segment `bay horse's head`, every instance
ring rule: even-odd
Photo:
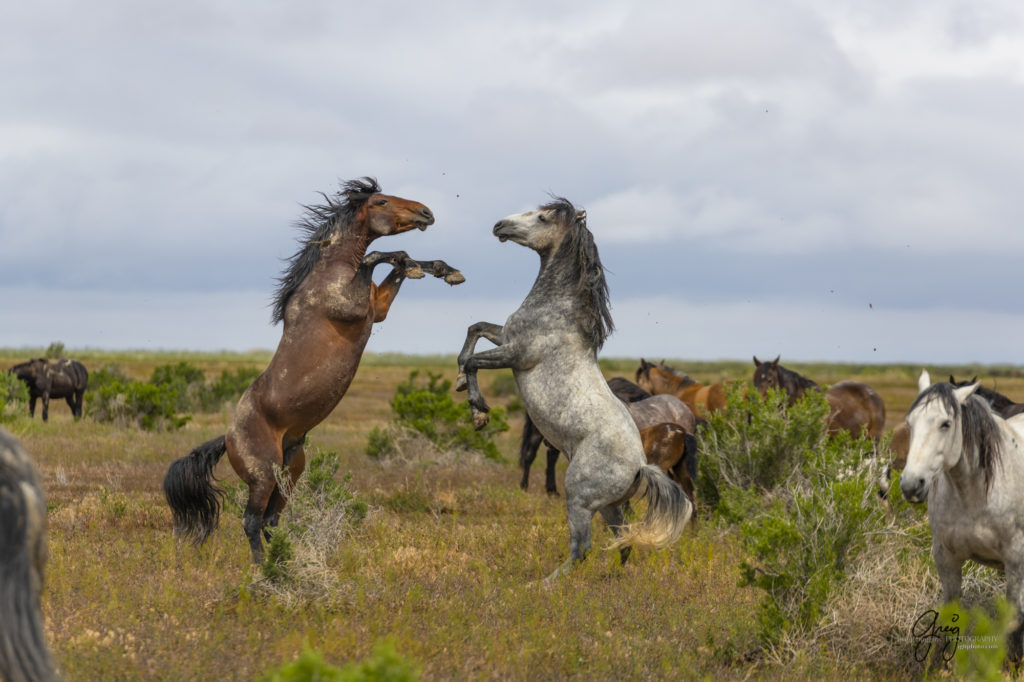
[[[398,234],[414,229],[424,230],[436,221],[430,209],[420,202],[382,193],[376,182],[367,178],[362,181],[353,181],[346,184],[343,191],[354,210],[352,221],[354,227],[368,236],[370,240],[377,237]]]
[[[753,382],[758,391],[764,396],[769,389],[779,389],[782,385],[781,375],[779,369],[779,362],[781,356],[777,356],[775,360],[767,362],[760,362],[755,355],[753,359],[755,366],[755,370],[753,376]]]

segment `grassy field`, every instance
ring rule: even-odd
[[[371,505],[368,517],[333,555],[334,586],[330,595],[307,603],[255,593],[251,587],[258,570],[251,565],[238,510],[229,505],[209,543],[198,549],[175,542],[160,485],[168,464],[195,446],[226,431],[232,408],[196,416],[178,432],[151,433],[84,420],[74,423],[63,401],[51,403],[49,424],[19,415],[3,423],[34,456],[43,476],[49,507],[50,559],[44,603],[47,632],[64,677],[69,680],[146,679],[249,679],[300,654],[305,641],[335,664],[368,657],[375,643],[387,639],[429,679],[681,679],[912,677],[920,673],[907,659],[851,660],[838,657],[825,645],[797,657],[767,656],[758,651],[752,614],[760,596],[753,588],[738,588],[742,552],[736,537],[701,522],[670,550],[638,552],[622,568],[611,553],[598,550],[576,571],[551,588],[537,584],[567,556],[567,531],[563,501],[544,495],[540,465],[528,494],[519,490],[516,462],[521,413],[510,416],[511,430],[498,438],[505,463],[474,456],[409,456],[376,462],[363,454],[369,430],[390,420],[389,399],[413,368],[455,375],[453,358],[366,355],[349,393],[327,421],[310,433],[310,450],[336,450],[354,491]],[[270,354],[67,352],[92,370],[114,363],[130,378],[146,379],[157,365],[186,360],[213,376],[226,368],[264,366]],[[901,420],[916,391],[917,366],[791,365],[822,384],[852,377],[875,386],[886,402],[889,427]],[[1024,400],[1024,370],[1011,367],[930,367],[933,378],[977,376],[1017,400]],[[753,364],[672,362],[699,380],[749,379]],[[604,360],[606,374],[632,377],[638,359]],[[31,351],[0,350],[0,368],[31,357]],[[226,485],[238,481],[224,458],[216,472]],[[595,545],[602,546],[611,536],[600,521],[595,521]],[[485,393],[499,372],[480,375]]]

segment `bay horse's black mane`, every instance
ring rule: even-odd
[[[919,394],[908,410],[908,416],[916,407],[938,399],[948,412],[961,421],[964,447],[965,452],[977,453],[977,461],[973,463],[984,473],[987,490],[1001,458],[1002,451],[999,428],[988,402],[981,396],[971,395],[963,405],[958,402],[954,392],[956,388],[952,383],[939,382],[930,386]]]
[[[304,214],[294,225],[305,233],[300,240],[300,250],[287,260],[288,265],[285,271],[277,280],[278,284],[272,305],[272,323],[276,324],[284,319],[284,314],[290,298],[319,261],[324,243],[337,228],[351,223],[356,210],[372,195],[382,191],[375,178],[364,177],[343,183],[340,190],[332,196],[322,193],[325,203],[303,206]]]
[[[582,304],[581,329],[595,351],[599,350],[608,336],[615,329],[608,302],[609,293],[604,270],[592,234],[586,226],[586,211],[580,211],[566,198],[554,196],[552,202],[541,206],[540,210],[553,212],[558,221],[570,227],[555,258],[571,266],[571,272],[575,273],[575,292]]]

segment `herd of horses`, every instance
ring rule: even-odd
[[[699,429],[710,414],[725,407],[726,391],[722,383],[703,385],[666,364],[641,361],[633,379],[604,379],[597,356],[613,326],[604,269],[584,212],[562,197],[556,197],[536,209],[502,218],[493,226],[493,235],[537,252],[540,271],[522,303],[503,324],[480,322],[470,326],[458,360],[457,390],[466,392],[476,428],[487,425],[489,408],[478,384],[478,371],[511,368],[527,414],[521,449],[524,488],[541,442],[548,444],[547,491],[555,492],[554,467],[561,453],[568,458],[564,484],[569,532],[569,557],[545,580],[552,581],[584,559],[591,545],[591,518],[600,513],[612,531],[623,563],[634,546],[663,547],[677,540],[694,515]],[[307,233],[278,285],[272,319],[283,324],[282,338],[267,368],[242,395],[226,433],[199,446],[171,464],[162,484],[178,535],[199,545],[217,527],[224,493],[214,482],[213,469],[224,454],[249,491],[242,524],[255,563],[263,559],[263,541],[277,524],[286,501],[274,471],[284,467],[294,482],[304,471],[306,434],[330,414],[350,386],[374,323],[384,321],[404,280],[429,274],[453,285],[465,281],[459,271],[440,260],[416,261],[403,252],[366,252],[372,240],[433,225],[433,212],[420,202],[383,194],[374,178],[348,181],[322,204],[308,207],[300,225]],[[1009,600],[1024,614],[1024,497],[1014,493],[1024,484],[1024,408],[971,382],[931,384],[923,374],[917,398],[907,416],[905,463],[900,491],[911,502],[927,501],[933,536],[933,553],[947,601],[960,595],[960,565],[968,559],[1005,568]],[[22,449],[0,431],[0,624],[0,675],[10,680],[52,678],[52,662],[43,640],[38,602],[45,558],[45,505],[37,476]],[[830,407],[824,428],[878,440],[885,422],[885,407],[877,393],[865,384],[846,380],[825,389],[778,363],[754,359],[753,385],[762,393],[772,388],[787,392],[791,404],[807,391],[823,391]],[[643,518],[627,520],[623,507],[636,495],[647,499]],[[1020,659],[1022,627],[1011,634],[1011,654]],[[381,263],[392,268],[379,285],[371,277]],[[73,411],[81,409],[81,397],[68,399]],[[58,395],[53,381],[42,401]],[[495,347],[476,351],[480,338]]]

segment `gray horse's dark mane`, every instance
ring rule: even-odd
[[[324,204],[303,205],[304,213],[294,225],[305,233],[300,240],[300,250],[287,260],[288,264],[283,274],[277,279],[278,283],[272,305],[272,323],[276,324],[284,319],[285,310],[291,297],[319,261],[324,243],[337,228],[346,226],[351,222],[357,209],[372,195],[382,191],[375,178],[364,177],[343,183],[340,190],[332,196],[322,193]]]
[[[557,258],[571,266],[575,276],[575,292],[582,304],[581,329],[595,351],[599,350],[614,328],[609,306],[609,293],[604,270],[592,234],[587,227],[585,212],[577,210],[571,202],[563,197],[553,196],[553,201],[540,207],[540,210],[553,212],[556,220],[570,227],[558,250]]]
[[[1000,431],[994,414],[988,402],[980,396],[972,394],[963,405],[958,402],[954,392],[956,387],[949,383],[940,382],[930,386],[919,394],[908,410],[908,414],[918,407],[936,400],[956,419],[960,421],[963,436],[964,450],[969,453],[976,453],[977,461],[972,463],[984,473],[986,490],[989,488],[995,469],[999,466],[1002,455],[1002,444]]]

